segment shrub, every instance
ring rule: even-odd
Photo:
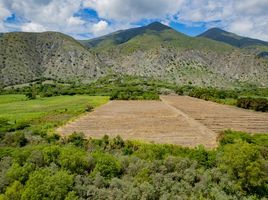
[[[263,170],[265,167],[265,161],[262,157],[259,149],[256,145],[252,144],[242,141],[224,146],[223,153],[221,157],[220,155],[219,161],[219,165],[222,169],[226,170],[229,175],[238,181],[239,185],[245,190],[251,192],[257,189],[261,189],[265,184],[264,184],[267,180],[267,173]]]
[[[80,146],[80,147],[84,146],[85,142],[86,142],[85,135],[82,133],[77,133],[75,132],[69,136],[67,141],[69,142],[67,143],[71,143],[75,145],[76,146]]]
[[[237,100],[237,106],[243,108],[248,109],[252,109],[256,111],[258,111],[267,112],[268,110],[268,99],[262,98],[256,98],[246,97],[242,97]]]
[[[85,111],[87,112],[91,112],[94,108],[92,105],[88,104],[87,106],[86,104],[86,108]]]
[[[22,194],[22,200],[29,200],[50,199],[59,200],[64,199],[67,195],[73,183],[73,176],[68,173],[68,172],[63,170],[57,171],[55,172],[50,169],[44,169],[38,170],[31,174],[29,179],[26,183],[25,188]]]
[[[36,93],[34,92],[29,92],[24,95],[30,100],[36,99]]]
[[[79,174],[83,173],[87,171],[90,171],[92,167],[92,163],[90,163],[90,160],[85,151],[84,151],[79,148],[69,145],[68,146],[62,147],[60,150],[59,161],[58,161],[61,166],[62,167],[67,170],[68,170],[73,173],[77,173]]]
[[[23,132],[16,132],[14,133],[6,133],[3,139],[3,142],[6,146],[21,147],[25,146],[28,142],[28,141],[25,136]]]
[[[121,165],[119,161],[113,156],[109,154],[101,153],[94,153],[93,156],[96,162],[96,165],[93,171],[93,175],[95,175],[98,173],[100,173],[100,175],[108,179],[119,176],[121,171]]]

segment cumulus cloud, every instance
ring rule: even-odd
[[[73,26],[74,25],[82,25],[86,22],[84,21],[78,17],[74,17],[72,16],[66,20],[68,24],[69,25]]]
[[[22,24],[21,30],[24,32],[42,32],[46,31],[46,28],[43,26],[42,25],[30,22],[31,23],[27,23],[23,25]]]
[[[106,21],[100,20],[102,21],[97,22],[99,23],[93,24],[92,29],[92,33],[93,31],[94,35],[99,35],[104,33],[107,31],[108,23]]]
[[[104,18],[119,21],[135,22],[142,19],[153,18],[157,19],[164,18],[169,15],[176,13],[183,2],[183,0],[153,0],[155,1],[149,0],[134,0],[136,1],[130,0],[87,0],[84,4],[84,6],[89,7],[97,11],[100,16]]]
[[[93,36],[97,36],[121,29],[132,27],[145,20],[151,21],[156,20],[169,24],[172,22],[177,22],[185,24],[189,26],[197,26],[204,25],[208,27],[217,26],[242,35],[261,39],[268,40],[268,0],[153,0],[64,0],[0,0],[0,31],[8,31],[12,25],[5,21],[10,16],[14,14],[23,20],[20,24],[16,24],[18,30],[31,31],[40,31],[47,30],[60,31],[72,35],[87,34]],[[87,8],[95,10],[97,14],[94,19],[76,15],[76,13]]]

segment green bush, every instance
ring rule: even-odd
[[[76,146],[84,147],[82,146],[84,146],[86,142],[85,135],[82,133],[77,133],[75,132],[69,136],[67,140],[69,144],[70,143],[71,143],[75,145]]]
[[[250,109],[252,109],[256,111],[268,112],[268,99],[262,98],[256,98],[246,97],[242,97],[237,100],[237,106],[241,108]]]
[[[90,159],[86,152],[82,150],[81,149],[71,145],[67,145],[69,146],[65,146],[60,149],[60,154],[58,158],[58,162],[62,168],[68,170],[73,173],[81,173],[89,171],[91,171],[92,165],[92,163],[90,163]]]
[[[47,168],[49,169],[44,169],[36,170],[35,172],[30,175],[29,179],[26,183],[25,188],[22,194],[22,200],[39,200],[41,199],[48,200],[52,199],[57,200],[61,200],[65,198],[70,190],[72,186],[73,182],[73,175],[71,175],[66,171],[62,170],[58,171],[52,171],[54,170]]]
[[[94,153],[93,156],[94,160],[95,158],[96,165],[93,171],[94,176],[95,175],[98,173],[100,173],[100,175],[108,179],[110,179],[114,177],[118,177],[120,175],[121,169],[121,163],[113,156],[109,154],[101,153]]]

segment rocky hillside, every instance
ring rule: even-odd
[[[23,83],[32,81],[36,79],[45,78],[52,78],[61,81],[71,81],[76,80],[91,79],[103,73],[100,68],[101,64],[92,53],[74,39],[61,33],[49,32],[43,33],[8,33],[0,37],[0,68],[1,72],[0,77],[0,82],[3,86]]]
[[[159,23],[154,23],[147,26],[123,31],[118,31],[112,34],[95,39],[86,41],[76,41],[70,37],[59,33],[50,32],[42,33],[8,33],[0,37],[0,68],[1,72],[0,79],[1,84],[6,86],[16,84],[28,82],[41,78],[52,78],[61,81],[81,81],[86,82],[94,80],[99,77],[112,73],[135,75],[155,78],[181,84],[208,85],[222,87],[226,87],[235,86],[242,83],[248,83],[255,84],[259,86],[268,86],[268,60],[257,56],[249,51],[243,50],[226,44],[202,37],[198,38],[193,38],[185,35],[174,30],[169,27]]]
[[[228,32],[218,28],[212,28],[210,29],[198,36],[199,37],[204,37],[218,41],[230,44],[230,45],[238,47],[244,47],[260,45],[268,46],[268,42],[267,42],[260,40],[240,36],[233,33]]]
[[[252,53],[256,54],[258,57],[267,58],[268,50],[268,42],[256,39],[245,37],[240,36],[233,33],[228,32],[218,28],[211,28],[197,37],[200,37],[206,38],[210,39],[228,44],[229,44],[236,47],[241,48],[248,50]]]
[[[198,85],[203,85],[222,86],[226,87],[242,83],[251,83],[263,86],[268,86],[268,64],[266,60],[259,58],[253,53],[239,49],[223,43],[204,38],[194,38],[187,36],[159,23],[155,23],[142,28],[142,34],[131,37],[124,42],[118,43],[114,42],[116,37],[124,38],[123,32],[115,33],[98,39],[98,43],[96,45],[96,38],[87,42],[87,46],[94,46],[91,50],[95,51],[101,61],[113,71],[133,75],[148,76],[152,76],[159,79],[185,84],[191,83]],[[140,28],[136,28],[140,32]],[[126,32],[128,36],[128,29]]]

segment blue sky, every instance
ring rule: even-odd
[[[260,39],[268,41],[268,0],[153,0],[57,0],[0,0],[0,32],[24,31],[29,32],[58,31],[72,36],[78,39],[84,39],[96,37],[119,30],[146,25],[154,21],[158,21],[171,27],[178,31],[191,36],[195,36],[212,27],[218,27],[237,34]]]

